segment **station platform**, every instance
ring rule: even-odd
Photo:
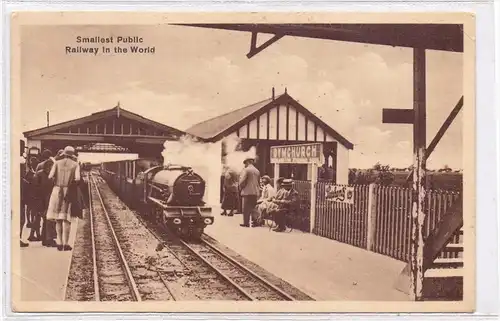
[[[231,217],[220,215],[220,211],[214,208],[215,223],[205,229],[205,234],[277,277],[287,282],[317,300],[324,301],[344,300],[355,301],[405,301],[410,300],[408,295],[395,289],[394,284],[406,263],[388,257],[346,244],[301,231],[295,230],[289,233],[278,233],[270,230],[268,226],[252,228],[240,227],[243,220],[242,214],[236,214]]]
[[[343,300],[356,301],[403,301],[410,300],[408,296],[392,287],[406,263],[385,256],[346,244],[311,234],[295,230],[290,233],[275,233],[267,227],[247,228],[238,226],[242,223],[242,214],[236,214],[232,217],[220,216],[218,209],[214,209],[216,223],[204,229],[207,235],[273,275],[292,285],[316,300],[325,301]],[[20,249],[21,270],[19,275],[13,273],[13,278],[19,278],[22,301],[64,301],[66,284],[71,262],[72,251],[59,251],[55,248],[42,247],[41,242],[30,242],[28,247]],[[73,247],[77,235],[79,219],[73,219],[69,245]],[[23,241],[28,237],[30,230],[25,228],[23,234]]]
[[[54,247],[46,247],[42,246],[41,242],[28,242],[26,237],[28,237],[31,230],[25,227],[23,231],[23,241],[30,243],[28,247],[20,248],[20,275],[13,274],[13,278],[19,278],[21,290],[20,301],[64,301],[65,289],[70,267],[72,255],[73,251],[59,251]],[[78,227],[79,219],[75,218],[72,222],[72,226],[69,241],[70,246],[74,247],[74,243],[76,238]]]

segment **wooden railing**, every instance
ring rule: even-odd
[[[318,235],[383,254],[405,262],[409,261],[410,249],[411,215],[412,197],[411,190],[406,188],[362,185],[351,185],[354,189],[354,203],[350,204],[326,200],[325,189],[329,183],[325,182],[317,182],[316,213],[315,223],[313,232]],[[434,230],[448,209],[460,199],[460,193],[452,191],[427,190],[426,217],[423,230],[425,239]],[[309,181],[295,181],[295,187],[301,196],[301,205],[305,210],[310,203],[309,198],[311,186]],[[444,252],[439,257],[446,258],[459,258],[460,252]],[[456,233],[452,238],[451,243],[460,243],[460,233]]]

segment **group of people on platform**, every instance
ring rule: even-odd
[[[83,211],[87,209],[88,199],[88,191],[83,180],[76,150],[71,146],[67,146],[53,157],[51,150],[45,149],[41,154],[41,158],[32,155],[25,164],[25,168],[21,168],[20,246],[25,247],[30,246],[22,240],[24,226],[31,229],[28,241],[33,242],[41,241],[43,246],[56,248],[60,251],[71,251],[72,249],[68,242],[71,229],[71,222],[73,217],[83,218]]]
[[[228,166],[224,166],[224,174],[222,210],[221,216],[233,216],[235,211],[239,209],[239,201],[241,198],[241,205],[243,216],[243,223],[239,226],[246,227],[250,227],[250,219],[252,228],[264,225],[264,218],[267,217],[274,219],[277,225],[274,231],[279,232],[285,231],[286,215],[291,213],[299,204],[299,194],[293,187],[292,179],[278,178],[276,188],[271,184],[272,180],[268,175],[261,176],[260,171],[255,167],[253,158],[248,158],[244,160],[245,169],[239,174]]]

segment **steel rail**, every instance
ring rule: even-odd
[[[88,175],[88,182],[89,204],[89,214],[91,234],[92,251],[93,265],[94,292],[95,301],[100,301],[100,294],[98,274],[97,263],[96,249],[96,245],[94,227],[94,221],[93,212],[91,187],[92,183],[91,178],[93,173],[89,172]]]
[[[164,285],[172,298],[175,301],[177,301],[177,299],[173,292],[168,284],[168,280],[167,282],[163,276],[162,276],[160,271],[156,271],[160,280]]]
[[[296,299],[273,284],[263,278],[234,259],[230,257],[226,254],[222,252],[222,251],[211,244],[204,239],[200,240],[211,249],[233,264],[242,269],[275,291],[279,293],[290,301],[296,301]]]
[[[156,271],[160,280],[164,285],[172,298],[175,301],[177,301],[177,299],[172,290],[163,276],[162,276],[160,271]],[[142,218],[138,217],[137,216],[138,219],[145,228],[157,239],[161,241],[161,240],[142,220]],[[173,253],[172,253],[181,263],[185,267],[187,268],[183,262]]]
[[[225,274],[210,263],[193,249],[185,242],[179,238],[178,241],[184,246],[192,253],[204,263],[209,266],[212,270],[229,283],[233,286],[241,293],[251,301],[255,301],[256,299],[248,293],[233,281]],[[172,255],[185,267],[189,269],[179,256],[175,252],[171,247],[165,244],[165,240],[161,237],[151,228],[139,217],[139,220],[152,234],[158,241],[162,242]]]
[[[120,262],[125,273],[127,280],[132,291],[133,298],[137,301],[142,301],[140,294],[131,272],[124,255],[113,227],[110,219],[109,214],[105,207],[103,199],[97,186],[97,184],[95,184],[94,177],[91,178],[94,182],[94,186],[101,203],[103,210],[104,215],[108,223],[114,242],[115,247],[120,257]]]
[[[179,239],[180,242],[196,256],[212,269],[220,276],[228,282],[234,287],[241,293],[245,296],[252,301],[258,300],[242,288],[223,272],[218,269],[209,262],[203,257],[187,243],[181,239]]]

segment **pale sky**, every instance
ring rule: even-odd
[[[114,107],[119,100],[121,107],[146,117],[183,130],[198,122],[270,97],[273,85],[278,95],[287,87],[290,95],[340,133],[355,145],[349,156],[351,168],[367,168],[378,162],[396,167],[406,167],[412,163],[412,127],[408,125],[382,124],[382,108],[412,108],[412,49],[300,38],[285,37],[249,60],[246,56],[250,42],[250,33],[162,25],[152,26],[24,26],[22,32],[22,76],[21,81],[22,131],[46,126],[46,111],[50,110],[50,123],[54,124]],[[462,94],[462,54],[427,50],[427,137],[429,143]],[[65,46],[77,46],[76,37],[103,36],[139,36],[144,38],[143,46],[155,46],[155,54],[125,54],[117,55],[65,54]],[[462,113],[460,113],[429,160],[428,168],[439,168],[446,164],[455,169],[462,168]]]

